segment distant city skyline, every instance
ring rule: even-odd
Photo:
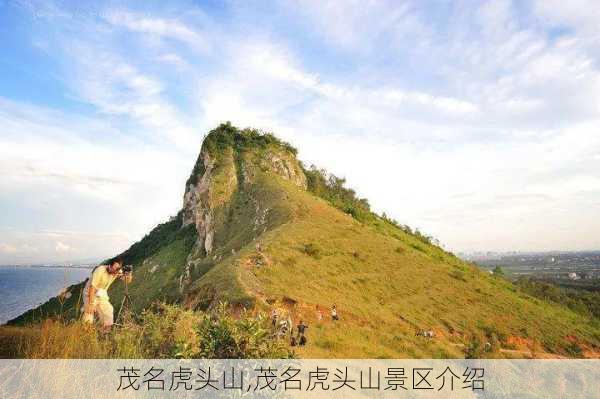
[[[600,249],[600,48],[600,7],[593,1],[387,1],[256,2],[252,1],[94,2],[17,0],[0,2],[0,218],[0,264],[60,262],[71,259],[99,259],[119,253],[180,210],[186,180],[199,153],[202,137],[221,122],[269,130],[298,148],[300,159],[347,178],[348,185],[370,201],[373,209],[436,238],[454,252],[581,250]]]

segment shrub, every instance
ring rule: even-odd
[[[40,358],[288,358],[294,356],[285,343],[272,336],[267,316],[260,314],[254,317],[243,311],[240,317],[234,317],[225,304],[220,304],[213,312],[200,312],[184,309],[178,306],[159,303],[141,314],[137,320],[130,314],[125,315],[122,325],[116,326],[110,334],[104,336],[93,327],[77,321],[70,321],[47,320],[41,324],[0,331],[13,333],[14,339],[2,336],[2,341],[11,343],[11,351],[0,352],[11,357]]]
[[[545,301],[550,301],[564,305],[576,312],[596,319],[600,319],[600,291],[589,291],[578,289],[564,288],[546,281],[538,281],[528,278],[522,278],[516,281],[516,285],[524,292],[530,295]]]
[[[454,279],[462,281],[466,281],[465,274],[463,271],[458,270],[454,270],[450,273],[450,277],[454,278]]]
[[[302,251],[306,254],[316,259],[320,259],[321,255],[321,250],[316,244],[310,243],[304,245]]]
[[[327,201],[332,205],[360,221],[365,222],[374,218],[370,210],[370,206],[367,200],[363,198],[359,198],[354,190],[345,187],[346,180],[329,173],[323,169],[318,169],[314,164],[308,169],[303,169],[307,179],[307,186],[309,191]]]
[[[195,327],[199,324],[202,318],[199,313],[184,309],[180,307],[160,303],[155,305],[152,310],[147,310],[142,313],[141,320],[138,326],[128,326],[131,330],[141,326],[140,344],[144,349],[144,357],[153,358],[189,358],[199,351],[199,339],[198,334],[194,331]]]
[[[228,312],[225,304],[220,304],[213,314],[205,314],[197,329],[200,340],[200,347],[196,357],[207,358],[291,358],[291,353],[283,342],[272,337],[268,318],[260,313],[257,317],[251,317],[244,311],[239,319],[233,318]]]
[[[575,342],[568,342],[570,343],[566,345],[565,349],[568,354],[573,357],[578,358],[582,358],[583,356],[583,351],[581,347]]]
[[[485,345],[481,337],[477,336],[473,336],[465,347],[465,359],[479,359],[484,357]]]

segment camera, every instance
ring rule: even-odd
[[[122,270],[123,273],[126,274],[132,273],[133,269],[133,266],[131,265],[123,265],[121,270]]]

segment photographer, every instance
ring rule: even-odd
[[[132,280],[132,272],[130,267],[123,267],[123,262],[119,259],[111,261],[110,265],[102,265],[98,266],[93,270],[90,278],[88,279],[83,292],[84,304],[83,309],[84,313],[83,320],[87,323],[93,323],[94,319],[94,314],[96,314],[103,327],[104,332],[109,332],[114,322],[113,317],[113,307],[109,300],[108,290],[112,283],[117,279],[123,279],[128,285]]]

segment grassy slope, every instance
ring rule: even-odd
[[[600,336],[597,324],[563,307],[539,301],[518,291],[512,283],[490,275],[434,246],[427,245],[392,225],[379,219],[365,226],[324,202],[280,179],[276,178],[286,190],[286,206],[294,211],[294,220],[266,233],[261,239],[267,266],[256,266],[257,251],[251,246],[246,247],[227,267],[234,270],[249,293],[292,313],[296,322],[301,318],[309,321],[311,345],[301,350],[300,356],[312,357],[464,357],[460,345],[478,336],[490,341],[494,335],[507,346],[519,341],[538,346],[538,350],[568,354],[568,335],[587,345],[599,345]],[[331,323],[328,310],[333,303],[337,304],[342,320],[338,323]],[[433,329],[438,336],[431,341],[414,335],[418,329]],[[316,320],[316,306],[323,310],[325,321],[319,325]],[[318,249],[318,254],[308,255],[304,248],[309,244]],[[298,303],[294,306],[289,305],[290,299]]]

